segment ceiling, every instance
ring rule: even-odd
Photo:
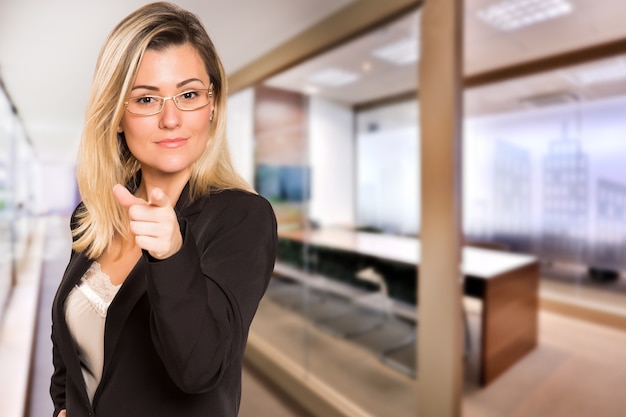
[[[626,38],[626,26],[623,18],[626,14],[626,0],[567,0],[572,7],[568,14],[514,30],[506,31],[488,25],[480,16],[481,11],[499,0],[466,0],[464,56],[465,76],[471,76],[488,71],[614,40]],[[417,87],[417,63],[410,62],[399,65],[392,64],[376,56],[376,51],[384,47],[404,42],[405,47],[413,48],[417,43],[421,14],[418,10],[382,28],[275,76],[265,82],[269,86],[312,94],[351,105],[366,103],[412,91]],[[537,75],[468,90],[466,96],[466,113],[479,114],[510,110],[526,106],[544,105],[582,98],[588,99],[626,93],[626,59],[620,57]],[[360,77],[356,80],[342,85],[327,85],[314,78],[328,69],[339,69]],[[614,73],[615,77],[609,82],[584,82],[585,74],[602,71]],[[522,2],[541,4],[558,3],[563,0],[518,0]],[[413,47],[409,42],[413,38]]]
[[[73,158],[81,130],[88,91],[98,51],[107,34],[118,21],[146,1],[133,0],[85,1],[81,0],[0,0],[0,76],[19,112],[27,133],[41,158]],[[494,28],[479,17],[480,10],[499,0],[465,0],[465,75],[474,75],[493,69],[626,37],[626,0],[568,0],[573,9],[563,16],[514,30],[504,31]],[[406,59],[417,42],[420,18],[416,12],[273,77],[265,84],[310,94],[313,88],[319,96],[353,105],[407,92],[418,87],[416,62],[401,65],[391,64],[372,55],[372,51],[403,40],[404,45],[397,45],[396,55]],[[178,4],[199,15],[216,44],[228,73],[232,73],[314,24],[356,0],[204,0],[177,0]],[[472,89],[466,96],[467,109],[476,113],[504,110],[525,103],[547,102],[581,96],[591,98],[626,91],[626,79],[618,77],[614,83],[588,85],[580,82],[578,71],[564,69],[530,77],[521,84],[518,80]],[[333,68],[359,75],[359,79],[341,86],[328,86],[311,78],[322,71]],[[566,0],[514,0],[529,3],[557,3]],[[626,63],[614,58],[606,61],[610,66],[619,67]],[[588,65],[603,66],[602,62]]]

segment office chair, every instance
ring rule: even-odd
[[[340,315],[346,311],[350,304],[350,297],[343,291],[337,289],[337,284],[325,276],[318,273],[318,261],[316,251],[310,251],[307,255],[307,261],[304,266],[307,270],[281,262],[276,263],[273,277],[267,290],[267,295],[271,300],[284,307],[292,310],[312,321],[328,319]]]
[[[408,343],[413,337],[415,326],[408,321],[399,319],[394,312],[394,301],[389,297],[386,283],[383,276],[372,267],[367,267],[358,271],[354,276],[360,281],[370,284],[375,290],[364,294],[360,294],[353,297],[350,304],[343,312],[328,319],[318,320],[316,324],[323,330],[337,336],[347,338],[379,355],[389,348]]]
[[[416,362],[417,348],[417,331],[415,328],[411,339],[407,339],[405,342],[389,348],[381,353],[381,360],[385,363],[398,370],[414,378],[417,376],[417,366]],[[467,359],[471,350],[471,343],[468,316],[464,306],[462,312],[464,322],[465,342],[464,357]]]

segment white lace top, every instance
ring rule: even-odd
[[[71,334],[78,348],[78,354],[90,401],[93,401],[94,394],[102,376],[104,355],[104,333],[106,317],[108,308],[119,289],[121,285],[112,285],[109,276],[102,271],[99,263],[94,261],[79,282],[71,291],[68,296],[65,307],[66,320]]]

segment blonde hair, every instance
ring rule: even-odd
[[[237,188],[253,192],[252,188],[236,173],[232,165],[226,137],[226,104],[227,84],[225,72],[212,42],[198,18],[193,14],[170,3],[160,2],[141,7],[121,21],[111,32],[100,51],[86,113],[86,120],[78,153],[77,166],[77,180],[83,204],[76,214],[73,249],[84,253],[87,257],[95,259],[102,255],[117,233],[127,241],[131,238],[128,214],[114,199],[112,189],[116,183],[127,184],[136,178],[141,167],[126,145],[124,135],[117,132],[125,110],[125,100],[131,89],[145,50],[163,50],[170,46],[188,44],[194,46],[203,60],[214,90],[215,111],[209,134],[210,138],[202,155],[192,166],[189,191],[192,200],[207,194],[211,191]]]

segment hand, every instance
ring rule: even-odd
[[[61,410],[57,416],[58,417],[66,417],[66,410],[64,409],[62,410]]]
[[[130,230],[135,236],[136,245],[149,252],[151,256],[157,259],[165,259],[178,252],[182,245],[182,237],[176,214],[169,199],[161,189],[157,188],[151,189],[148,202],[131,194],[124,186],[118,184],[113,187],[113,195],[120,205],[128,209],[130,220]]]

